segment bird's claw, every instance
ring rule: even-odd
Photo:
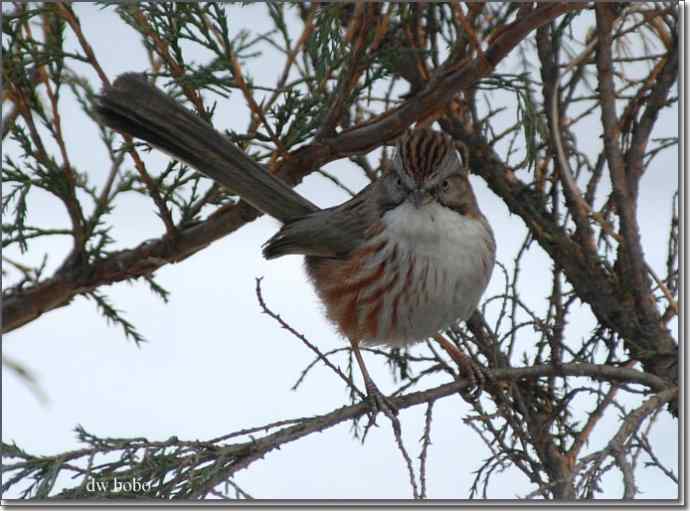
[[[398,409],[392,401],[382,394],[380,390],[371,382],[366,385],[367,391],[367,396],[366,400],[369,408],[369,423],[367,427],[367,431],[372,425],[377,425],[375,419],[380,411],[390,419],[395,432],[400,432],[400,424],[397,416],[399,412]]]
[[[463,390],[462,394],[472,400],[476,400],[487,383],[487,375],[482,367],[467,356],[465,356],[460,360],[459,360],[460,376],[469,379],[470,385]]]

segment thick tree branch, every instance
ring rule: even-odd
[[[676,82],[678,74],[679,59],[678,52],[678,37],[674,36],[672,40],[672,47],[664,58],[660,61],[661,69],[659,73],[651,72],[651,89],[646,98],[646,106],[638,123],[634,125],[630,147],[625,155],[626,166],[628,173],[628,185],[633,197],[638,198],[639,181],[644,170],[645,155],[649,139],[661,109],[665,106],[669,93]]]
[[[634,306],[634,314],[626,318],[627,322],[634,325],[638,333],[634,343],[629,336],[627,346],[635,358],[643,361],[650,370],[658,373],[660,365],[668,372],[668,357],[674,357],[677,348],[662,324],[652,294],[636,216],[637,210],[636,197],[631,186],[630,179],[637,179],[628,172],[619,142],[619,123],[616,111],[616,95],[613,77],[613,67],[611,54],[612,40],[612,26],[615,15],[610,4],[596,4],[596,17],[598,30],[597,61],[602,124],[604,132],[604,144],[613,190],[613,197],[620,221],[622,242],[617,263],[619,282],[620,302],[624,304],[626,295],[632,295]]]
[[[53,309],[67,305],[77,294],[85,293],[102,285],[108,285],[151,274],[164,265],[179,262],[258,217],[259,212],[241,200],[238,204],[221,208],[205,221],[188,228],[179,230],[173,240],[167,236],[144,242],[136,247],[116,252],[107,258],[89,265],[59,270],[54,276],[31,287],[7,290],[3,296],[2,307],[2,333],[11,331]]]

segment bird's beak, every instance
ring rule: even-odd
[[[431,195],[427,192],[419,189],[415,189],[411,194],[411,199],[413,204],[417,209],[429,203],[431,199]]]

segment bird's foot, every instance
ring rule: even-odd
[[[377,425],[375,419],[379,412],[381,412],[391,420],[394,430],[399,433],[400,431],[400,424],[397,416],[399,412],[398,409],[392,401],[381,393],[381,392],[370,379],[366,384],[367,397],[366,400],[369,407],[369,423],[366,428],[367,430],[373,425]]]
[[[465,378],[469,381],[469,385],[459,392],[466,399],[473,401],[477,399],[483,387],[485,386],[488,375],[485,374],[484,370],[467,355],[455,344],[439,333],[434,338],[455,362],[458,366],[459,370],[458,378]]]
[[[469,399],[474,400],[478,398],[486,384],[487,376],[483,368],[462,352],[462,356],[456,358],[460,371],[459,377],[468,379],[470,383],[469,387],[466,387],[461,393]]]

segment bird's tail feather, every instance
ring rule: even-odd
[[[201,118],[188,110],[148,82],[142,74],[126,73],[117,78],[111,87],[106,87],[96,102],[96,110],[104,125],[147,142],[174,157],[185,162],[240,196],[254,207],[282,222],[293,220],[319,209],[315,205],[298,194],[283,182],[270,174]]]

